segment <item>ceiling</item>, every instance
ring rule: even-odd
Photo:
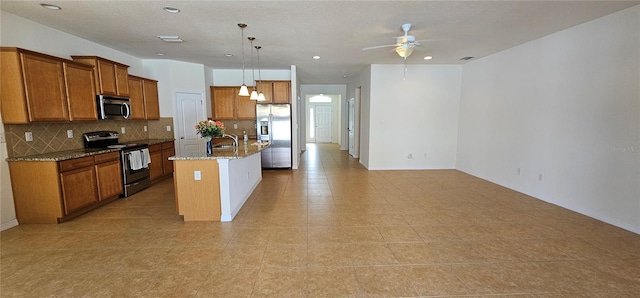
[[[262,46],[260,53],[262,69],[288,69],[295,64],[301,82],[307,84],[342,84],[371,64],[393,64],[404,63],[392,47],[361,51],[365,47],[395,43],[395,37],[402,35],[401,24],[413,23],[410,33],[418,39],[442,39],[435,41],[422,43],[406,61],[410,64],[462,64],[461,57],[472,56],[476,59],[638,4],[640,1],[99,1],[95,0],[75,1],[48,0],[34,1],[13,1],[1,0],[0,6],[2,10],[143,59],[169,59],[199,63],[215,68],[242,68],[241,31],[237,24],[246,22],[245,36],[256,36],[254,44]],[[157,35],[179,35],[185,43],[163,43]],[[43,8],[39,4],[44,2],[59,5],[63,10],[55,11]],[[163,10],[163,5],[181,9],[180,13],[172,14]],[[247,67],[250,61],[249,43],[245,40]],[[423,60],[426,55],[432,56],[433,60]],[[321,56],[319,60],[311,59],[315,55]],[[234,54],[230,58],[223,54]]]

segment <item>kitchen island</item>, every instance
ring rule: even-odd
[[[178,214],[183,216],[185,221],[231,221],[236,215],[262,179],[261,170],[261,156],[260,152],[269,146],[265,143],[253,143],[244,144],[240,143],[237,147],[214,148],[213,152],[210,156],[203,151],[181,154],[168,158],[174,162],[174,178],[176,205]]]

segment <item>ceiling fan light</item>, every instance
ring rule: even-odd
[[[258,92],[257,94],[256,90],[254,90],[251,92],[250,99],[251,100],[258,100]]]
[[[402,45],[395,48],[395,50],[400,57],[405,58],[409,57],[412,53],[415,47],[410,46],[406,45]]]
[[[261,101],[266,101],[266,99],[263,93],[261,91],[258,96],[258,99],[256,100]]]
[[[250,94],[249,94],[247,86],[244,83],[243,86],[242,84],[239,92],[238,95],[241,96],[250,96]]]

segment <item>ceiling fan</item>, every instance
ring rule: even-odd
[[[430,40],[416,40],[415,36],[408,34],[409,30],[411,29],[412,25],[407,23],[402,25],[401,27],[405,34],[396,38],[396,43],[394,44],[375,46],[363,48],[362,50],[368,50],[381,48],[386,47],[395,47],[395,50],[399,56],[405,59],[411,55],[414,50],[416,46],[421,46],[420,41],[432,41]]]

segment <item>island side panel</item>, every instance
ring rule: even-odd
[[[221,181],[221,191],[220,195],[221,199],[222,214],[221,221],[232,221],[246,202],[262,179],[261,154],[257,153],[246,157],[238,159],[218,159]]]
[[[174,160],[174,180],[178,214],[184,216],[184,221],[220,221],[221,212],[220,205],[220,188],[218,163],[214,160]],[[195,180],[196,171],[200,172],[200,180]]]

